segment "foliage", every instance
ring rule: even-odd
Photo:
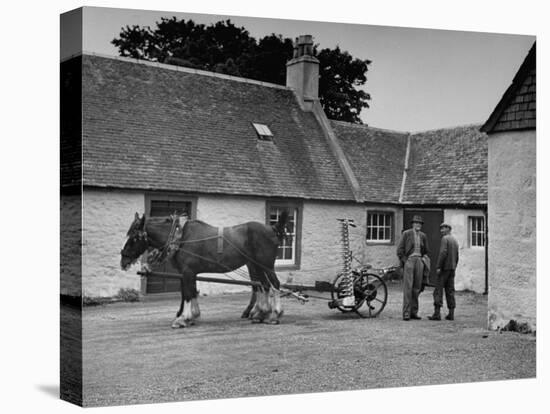
[[[366,84],[366,73],[371,62],[367,60],[354,59],[347,51],[342,52],[338,46],[334,49],[322,49],[317,56],[320,62],[320,69],[319,90],[324,92],[320,97],[320,101],[328,118],[333,119],[356,123],[361,123],[359,115],[363,107],[369,107],[368,102],[370,95],[362,90],[355,89],[357,87]]]
[[[99,297],[94,297],[86,296],[86,295],[82,297],[82,305],[85,306],[98,306],[104,304],[107,300],[103,298]]]
[[[84,295],[82,298],[82,306],[96,306],[103,305],[116,302],[138,302],[142,299],[139,291],[135,289],[125,289],[121,288],[115,296],[111,297],[95,297]]]
[[[180,20],[173,18],[162,18],[155,29],[135,25],[122,28],[119,37],[112,40],[120,55],[129,57],[211,71],[284,85],[286,80],[286,62],[293,57],[293,43],[291,39],[275,34],[265,36],[258,41],[243,27],[237,27],[229,20],[217,22],[208,26],[197,24],[191,20]],[[333,49],[324,48],[317,54],[320,64],[319,97],[327,116],[332,119],[358,123],[362,123],[359,116],[363,108],[368,108],[369,94],[357,88],[365,85],[367,68],[371,61],[358,59],[337,47]]]
[[[136,302],[140,301],[141,297],[139,291],[135,289],[125,289],[121,288],[115,297],[115,300],[119,301],[128,302]]]

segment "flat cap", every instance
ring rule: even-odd
[[[447,228],[452,229],[452,226],[450,224],[443,222],[445,223],[441,223],[440,226],[440,228],[445,227],[449,227]]]

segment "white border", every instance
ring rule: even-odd
[[[61,0],[53,3],[36,1],[12,2],[3,5],[2,101],[4,118],[1,126],[3,194],[13,203],[2,203],[2,308],[2,406],[5,412],[74,412],[78,409],[51,396],[58,381],[58,320],[59,212],[58,189],[59,180],[58,115],[59,14],[82,5],[80,1]],[[358,1],[321,2],[280,0],[276,2],[206,0],[192,3],[173,0],[114,0],[96,1],[89,5],[312,20],[384,25],[499,32],[538,35],[538,74],[547,74],[549,37],[545,2],[533,0],[511,1],[469,0],[446,2],[432,0],[372,2]],[[529,380],[317,394],[290,396],[209,401],[97,409],[103,411],[136,413],[147,412],[262,412],[301,411],[331,413],[358,409],[371,412],[392,412],[397,410],[456,413],[473,412],[540,412],[548,386],[547,351],[543,349],[546,339],[548,305],[544,303],[542,294],[548,292],[548,275],[542,273],[538,280],[538,379]],[[538,235],[548,234],[547,193],[542,186],[548,173],[548,143],[545,125],[548,118],[545,102],[549,95],[546,78],[537,79],[538,95]],[[543,269],[544,249],[548,244],[539,243],[538,269]],[[43,248],[35,250],[38,242]]]

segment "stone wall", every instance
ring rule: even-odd
[[[92,297],[99,296],[113,296],[117,294],[120,288],[140,289],[140,278],[136,273],[139,268],[138,263],[125,272],[120,269],[120,252],[125,242],[127,232],[136,212],[143,213],[145,206],[144,194],[135,192],[111,191],[85,189],[83,196],[82,275],[83,295]]]
[[[484,211],[475,209],[468,210],[462,209],[444,209],[444,221],[452,226],[452,233],[459,243],[459,263],[456,270],[455,281],[455,290],[470,290],[482,294],[485,290],[485,247],[470,247],[469,232],[469,216],[485,216]]]
[[[527,323],[536,330],[536,131],[519,131],[514,132],[495,133],[489,136],[489,196],[488,211],[489,221],[488,225],[489,239],[489,275],[488,324],[490,329],[501,328],[512,319],[522,323]]]
[[[61,195],[60,234],[60,291],[61,295],[81,296],[82,290],[82,274],[81,245],[81,233],[82,209],[81,194],[76,195]]]

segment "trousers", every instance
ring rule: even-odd
[[[454,282],[455,276],[455,270],[442,270],[438,278],[436,286],[433,293],[434,299],[434,305],[437,307],[443,307],[443,291],[445,291],[445,296],[448,308],[453,309],[456,307]]]
[[[418,297],[420,293],[422,285],[423,269],[424,265],[421,257],[414,256],[407,259],[404,265],[403,276],[403,317],[408,318],[418,313]]]

